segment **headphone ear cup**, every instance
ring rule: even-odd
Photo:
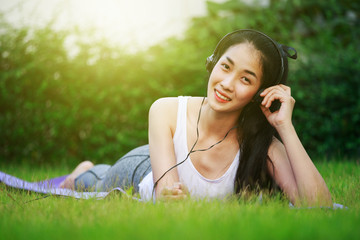
[[[269,109],[272,113],[280,109],[281,105],[281,102],[278,100],[274,100],[276,101],[273,101]],[[252,102],[258,103],[259,104],[263,101],[263,97],[260,96],[260,94],[266,89],[260,89],[255,95],[252,100]]]
[[[207,58],[206,63],[206,69],[210,74],[214,66],[214,54],[213,54]]]

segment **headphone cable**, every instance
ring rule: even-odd
[[[189,158],[190,154],[197,152],[203,152],[209,150],[215,146],[219,144],[224,141],[230,132],[234,129],[238,127],[238,125],[237,125],[233,127],[229,130],[228,131],[222,139],[209,147],[208,148],[195,150],[194,149],[199,139],[199,124],[201,113],[202,107],[205,100],[205,98],[204,96],[200,107],[197,121],[197,125],[196,130],[197,136],[195,141],[192,147],[188,153],[185,159],[178,163],[173,166],[163,173],[160,177],[154,184],[152,192],[152,198],[155,203],[154,195],[155,191],[156,186],[157,188],[158,183],[168,172],[182,164]]]

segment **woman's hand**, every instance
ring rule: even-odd
[[[296,132],[291,120],[293,110],[295,102],[291,95],[291,89],[287,86],[281,84],[265,89],[260,95],[264,98],[261,104],[261,108],[264,114],[271,125],[276,128],[282,142],[274,140],[269,150],[268,155],[272,163],[269,169],[273,168],[273,176],[276,182],[282,189],[285,194],[291,199],[292,203],[298,206],[332,206],[332,202],[330,193],[323,178],[314,165],[303,146]],[[269,108],[274,100],[280,100],[281,106],[278,111],[271,113]]]
[[[291,120],[292,116],[293,109],[295,104],[295,99],[291,95],[291,89],[287,86],[282,84],[278,84],[280,85],[273,86],[266,89],[259,95],[264,98],[261,104],[261,108],[264,114],[271,125],[277,129],[284,126],[288,126],[292,124]],[[274,100],[280,100],[281,106],[279,110],[272,113],[269,108]]]
[[[166,200],[164,201],[171,200],[181,200],[186,198],[189,196],[189,192],[187,188],[182,183],[178,182],[177,182],[171,187],[164,187],[161,191],[160,193],[159,200]]]

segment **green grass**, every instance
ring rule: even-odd
[[[103,200],[77,200],[72,198],[56,197],[50,197],[35,201],[26,202],[43,196],[43,195],[7,188],[0,184],[0,239],[145,239],[315,239],[360,239],[360,203],[360,162],[348,162],[320,162],[316,164],[325,179],[332,194],[334,202],[340,203],[347,206],[348,210],[314,209],[293,209],[288,207],[288,202],[279,198],[264,198],[262,205],[255,201],[246,202],[242,201],[186,201],[170,203],[140,203],[119,195],[113,195]],[[23,166],[2,166],[1,170],[27,180],[34,181],[63,174],[69,171],[68,167],[54,168]],[[8,195],[12,196],[13,200]]]

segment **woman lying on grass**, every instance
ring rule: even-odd
[[[288,73],[288,57],[296,58],[296,54],[291,56],[289,51],[293,49],[277,43],[263,33],[252,30],[238,30],[227,35],[219,42],[213,54],[208,59],[206,66],[210,74],[208,84],[207,97],[184,97],[159,99],[151,106],[149,114],[149,145],[138,148],[127,154],[112,166],[106,165],[94,165],[88,161],[81,163],[61,185],[66,188],[89,189],[103,191],[113,187],[125,188],[131,186],[140,193],[141,199],[148,200],[152,198],[169,200],[185,198],[189,196],[196,198],[223,198],[230,195],[265,190],[274,190],[279,187],[294,205],[323,206],[332,206],[332,200],[326,184],[303,147],[297,135],[291,120],[295,101],[291,95],[291,89],[285,85]]]

